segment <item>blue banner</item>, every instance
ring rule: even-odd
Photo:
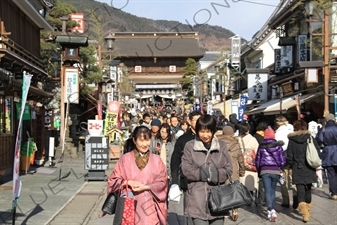
[[[246,107],[248,100],[248,96],[245,96],[241,95],[240,98],[240,104],[239,111],[238,120],[241,121],[243,120],[243,116],[246,109]]]

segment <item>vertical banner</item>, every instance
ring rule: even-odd
[[[117,101],[110,101],[108,105],[108,108],[106,114],[104,126],[104,134],[105,136],[109,136],[109,142],[114,141],[114,136],[115,132],[113,132],[113,129],[118,127],[118,116],[120,108],[120,103]]]
[[[19,175],[20,167],[20,154],[21,142],[22,124],[23,116],[27,99],[28,94],[32,76],[31,74],[26,75],[26,72],[24,72],[22,85],[22,94],[21,107],[19,120],[16,139],[15,146],[14,162],[13,171],[13,193],[12,210],[14,213],[13,217],[15,217],[15,214],[17,205],[21,190],[21,180]]]
[[[268,85],[268,74],[264,73],[266,74],[260,73],[262,74],[248,74],[248,95],[250,100],[255,100],[259,101],[263,100],[267,100],[267,96],[268,90],[267,91]]]
[[[298,62],[305,61],[310,61],[309,57],[308,56],[309,54],[308,49],[308,35],[306,34],[301,34],[299,35],[298,36]]]
[[[79,73],[78,68],[66,68],[65,71],[65,81],[64,79],[65,85],[65,94],[64,98],[66,103],[68,102],[78,104],[79,102]]]
[[[243,116],[245,111],[248,100],[248,97],[246,96],[241,95],[240,98],[240,102],[239,111],[238,120],[241,121],[243,120]]]
[[[238,36],[234,36],[236,37],[231,38],[231,63],[234,64],[239,64],[241,60],[240,61],[241,49],[241,38]]]
[[[103,119],[102,114],[102,103],[99,99],[97,102],[97,106],[98,120],[102,120]]]

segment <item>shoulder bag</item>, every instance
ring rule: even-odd
[[[212,216],[225,216],[228,210],[241,207],[247,205],[251,205],[253,201],[253,197],[249,191],[239,180],[233,181],[230,176],[229,171],[225,168],[228,178],[230,182],[226,185],[219,185],[211,188],[208,197],[208,207]],[[219,172],[218,175],[219,177]]]
[[[106,199],[102,206],[102,209],[100,210],[106,214],[107,214],[111,215],[115,213],[117,201],[119,195],[119,191],[117,191],[108,194]]]
[[[314,168],[318,168],[321,164],[321,159],[319,157],[316,147],[313,142],[313,141],[311,134],[307,141],[306,156],[306,160],[310,167]]]
[[[245,170],[255,172],[257,171],[255,164],[255,162],[256,154],[254,149],[248,148],[246,150],[243,139],[240,137],[241,142],[243,150],[242,150],[244,158],[244,160]]]

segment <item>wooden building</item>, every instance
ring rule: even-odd
[[[14,144],[18,126],[17,115],[18,113],[14,105],[21,101],[21,95],[23,71],[33,75],[31,85],[29,89],[28,100],[33,101],[42,101],[46,98],[52,98],[53,95],[44,91],[41,87],[47,75],[41,60],[40,53],[40,30],[44,29],[49,31],[53,29],[44,18],[49,7],[51,7],[48,1],[32,0],[1,0],[0,3],[0,184],[5,181],[5,176],[10,177],[13,169]],[[42,107],[41,112],[34,122],[30,120],[26,125],[27,129],[31,129],[30,134],[42,149],[44,146],[44,136],[43,132],[44,114]],[[21,141],[24,141],[25,133]]]
[[[198,33],[192,32],[117,32],[112,34],[115,39],[114,47],[115,55],[118,55],[117,60],[120,60],[120,65],[127,66],[127,71],[123,74],[132,80],[135,87],[134,94],[137,99],[147,99],[148,103],[160,102],[164,99],[169,100],[174,100],[182,96],[182,92],[181,87],[179,83],[183,75],[183,68],[187,59],[192,58],[197,61],[203,57],[203,53],[199,46]]]

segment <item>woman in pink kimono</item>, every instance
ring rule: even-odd
[[[154,154],[149,151],[151,137],[151,133],[150,129],[144,126],[139,126],[135,128],[133,135],[133,139],[136,149],[123,155],[116,164],[113,171],[108,180],[108,193],[117,191],[121,186],[123,184],[127,183],[132,190],[136,200],[135,215],[135,225],[166,225],[167,211],[167,194],[168,188],[166,167],[161,159],[159,155]]]

